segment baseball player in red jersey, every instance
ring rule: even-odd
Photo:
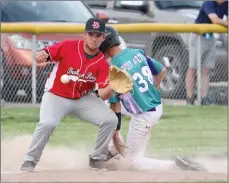
[[[107,95],[112,89],[105,83],[108,76],[109,66],[103,54],[99,51],[99,47],[106,37],[105,32],[105,23],[101,20],[96,18],[92,18],[87,21],[84,36],[84,40],[69,40],[63,41],[36,52],[36,62],[39,63],[50,61],[56,63],[46,82],[45,87],[45,91],[42,100],[40,110],[40,120],[35,129],[29,150],[24,159],[24,162],[21,167],[21,171],[33,171],[40,159],[43,151],[50,137],[62,118],[69,114],[73,114],[77,117],[98,126],[98,135],[96,140],[96,144],[93,151],[90,155],[90,161],[89,166],[93,168],[104,168],[106,164],[105,161],[107,157],[108,149],[108,145],[111,140],[118,123],[118,119],[114,112],[106,106],[104,102],[91,93],[96,84],[98,84],[98,93],[101,98],[107,98]],[[61,77],[65,74],[65,78]]]

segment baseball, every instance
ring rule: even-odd
[[[70,77],[66,74],[65,74],[61,76],[61,82],[65,84],[69,82],[70,81]]]

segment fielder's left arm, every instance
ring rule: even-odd
[[[101,98],[102,100],[106,100],[110,98],[111,97],[112,97],[114,91],[109,85],[105,88],[102,88],[98,89],[98,94],[100,99]]]
[[[98,75],[96,81],[98,88],[98,94],[99,98],[103,99],[101,100],[106,100],[110,98],[112,95],[114,91],[109,85],[109,79],[108,81],[109,71],[109,66],[108,62],[103,62],[101,66],[100,64],[98,71]]]

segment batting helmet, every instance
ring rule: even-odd
[[[119,37],[119,35],[116,29],[111,26],[106,26],[106,31],[105,29],[106,36],[105,40],[103,42],[100,47],[100,49],[103,53],[107,51],[107,49],[108,49],[116,45],[120,45],[121,43]]]

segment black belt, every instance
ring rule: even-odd
[[[147,111],[148,112],[156,111],[156,108],[155,107]]]

